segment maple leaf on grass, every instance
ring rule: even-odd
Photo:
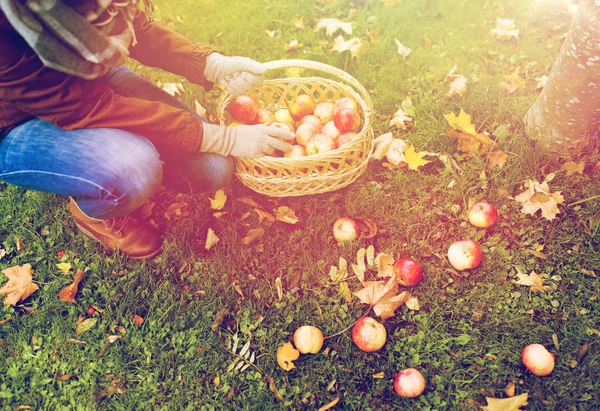
[[[502,88],[509,94],[514,93],[517,89],[525,87],[525,81],[519,77],[519,67],[517,67],[513,73],[504,76],[504,81],[500,82],[499,85]]]
[[[457,69],[457,65],[455,65],[445,77],[444,82],[450,83],[450,88],[447,94],[448,97],[452,97],[453,95],[457,95],[463,97],[466,91],[467,78],[461,75],[456,73]]]
[[[209,227],[208,229],[207,236],[205,244],[205,248],[207,251],[211,249],[216,243],[220,241],[219,237],[216,235],[213,229]]]
[[[499,149],[496,149],[489,154],[488,161],[486,168],[489,170],[493,169],[495,167],[502,168],[505,164],[508,158],[508,154]]]
[[[529,180],[526,182],[527,190],[520,194],[515,196],[515,200],[523,204],[522,213],[534,215],[538,210],[542,210],[542,216],[548,220],[556,219],[556,214],[560,213],[558,205],[564,203],[564,198],[561,193],[558,191],[551,193],[547,180],[540,183],[533,180]]]
[[[391,132],[389,132],[377,137],[374,141],[374,146],[375,148],[372,157],[377,160],[382,160],[385,155],[388,161],[395,166],[397,166],[406,161],[404,154],[404,150],[407,144],[405,140],[394,138]]]
[[[406,115],[402,107],[396,111],[389,123],[390,127],[394,126],[402,130],[407,130],[407,126],[410,126],[412,129],[412,124],[408,124],[413,121],[413,118]]]
[[[265,233],[264,229],[261,227],[257,227],[259,228],[250,229],[247,233],[245,237],[241,239],[241,243],[246,246],[248,245],[257,239],[263,236]]]
[[[275,218],[279,221],[281,221],[290,224],[294,224],[298,223],[299,220],[296,215],[293,209],[290,208],[286,206],[280,206],[274,210],[275,212]]]
[[[216,198],[212,199],[209,198],[211,205],[210,204],[211,209],[217,210],[221,210],[224,206],[226,202],[227,198],[227,194],[226,196],[224,189],[220,189],[215,193],[215,197]]]
[[[355,37],[349,40],[345,41],[344,40],[343,36],[339,35],[335,40],[332,50],[340,52],[349,51],[352,57],[357,59],[360,57],[361,49],[362,44],[360,38]]]
[[[571,161],[569,161],[563,164],[560,170],[565,171],[567,176],[577,173],[579,174],[583,174],[585,167],[585,161],[583,160],[578,163]]]
[[[482,410],[489,411],[517,411],[522,409],[520,408],[528,404],[528,393],[525,393],[509,398],[500,399],[491,397],[486,397],[487,402],[487,406],[481,408]]]
[[[7,296],[4,301],[4,305],[10,305],[15,306],[18,302],[27,298],[40,288],[34,283],[32,278],[34,271],[29,263],[21,266],[14,266],[1,271],[8,278],[8,282],[0,289],[0,296],[7,294]]]
[[[84,271],[78,268],[75,275],[73,282],[69,285],[65,287],[57,294],[63,302],[72,303],[76,303],[75,296],[78,290],[78,286],[83,277]]]
[[[327,35],[331,36],[339,29],[345,32],[346,34],[351,35],[353,31],[352,22],[343,22],[339,20],[332,18],[324,18],[326,19],[321,19],[317,22],[316,31],[320,30],[320,29],[325,27]]]
[[[488,145],[495,144],[489,137],[482,133],[478,133],[474,125],[471,120],[471,116],[462,109],[457,117],[453,112],[444,115],[445,118],[450,126],[454,129],[459,130],[472,136],[477,140],[484,144]]]
[[[544,280],[542,276],[532,271],[529,275],[521,273],[517,273],[518,280],[514,281],[515,284],[524,285],[530,287],[531,291],[537,293],[537,292],[544,293],[551,290],[551,287],[544,285]]]
[[[404,154],[409,170],[418,170],[418,168],[431,162],[430,160],[425,160],[423,157],[429,154],[428,152],[415,152],[413,144],[409,147],[405,147]]]
[[[360,299],[362,303],[372,305],[376,316],[379,316],[383,320],[394,316],[394,311],[403,304],[410,298],[410,294],[405,291],[398,295],[398,285],[395,274],[391,277],[386,284],[382,281],[369,281],[363,283],[364,288],[353,294]]]

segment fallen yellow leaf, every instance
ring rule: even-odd
[[[502,399],[494,398],[490,397],[486,397],[487,402],[487,406],[481,408],[486,411],[517,411],[522,409],[520,408],[528,404],[528,393],[524,393],[514,397]]]
[[[215,198],[213,199],[209,198],[211,205],[211,209],[217,210],[221,210],[224,206],[226,202],[227,198],[227,196],[224,191],[223,189],[219,189],[215,194]]]
[[[405,147],[404,154],[409,170],[416,170],[420,167],[431,162],[432,161],[423,159],[424,156],[428,155],[428,152],[415,152],[413,144],[409,147]]]
[[[278,348],[276,358],[279,366],[286,371],[290,371],[291,369],[295,368],[293,361],[297,360],[300,354],[299,351],[294,348],[290,342],[287,342]]]

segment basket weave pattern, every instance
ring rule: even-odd
[[[317,102],[334,101],[343,97],[350,97],[357,101],[362,119],[361,128],[354,139],[335,150],[303,157],[287,158],[265,156],[258,158],[236,158],[236,174],[243,184],[259,193],[275,197],[285,197],[324,193],[340,189],[355,181],[365,170],[373,150],[373,133],[370,121],[372,107],[366,90],[350,75],[336,68],[320,63],[301,60],[264,63],[276,68],[287,67],[305,67],[321,71],[351,83],[354,88],[335,80],[318,77],[282,78],[266,80],[247,94],[257,100],[261,106],[273,112],[281,108],[285,108],[301,94],[311,95]],[[217,114],[222,125],[232,122],[227,109],[234,97],[226,93],[222,95],[217,108]]]

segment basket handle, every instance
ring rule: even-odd
[[[311,69],[335,76],[349,84],[357,90],[367,106],[368,114],[369,116],[373,110],[372,101],[366,89],[352,76],[346,72],[330,65],[310,60],[294,59],[288,60],[276,60],[263,63],[267,70],[296,67]]]

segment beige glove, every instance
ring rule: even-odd
[[[267,70],[261,63],[246,57],[235,56],[231,57],[224,56],[218,53],[211,53],[206,59],[206,64],[204,70],[204,77],[208,80],[214,83],[220,83],[233,95],[244,94],[256,85],[263,81],[263,73]]]
[[[296,136],[292,132],[275,127],[271,127],[263,125],[244,125],[229,127],[203,123],[204,131],[203,139],[201,145],[201,152],[212,152],[226,156],[230,155],[236,157],[260,157],[273,154],[275,150],[288,151],[291,149],[291,145],[281,139],[291,140]]]

